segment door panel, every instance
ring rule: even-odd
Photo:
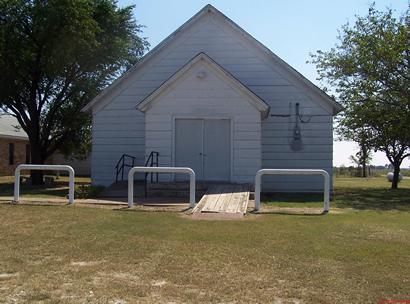
[[[175,122],[175,166],[182,167],[191,167],[195,172],[197,179],[203,179],[202,165],[203,125],[202,120],[188,119],[177,119]],[[184,174],[175,174],[175,180],[186,180],[190,178]]]
[[[231,144],[230,120],[224,119],[226,120],[204,120],[203,145],[204,152],[203,154],[204,158],[203,177],[206,180],[219,180],[228,181],[230,180],[231,150],[230,144]]]

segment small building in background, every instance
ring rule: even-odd
[[[16,166],[22,163],[30,163],[30,149],[28,137],[24,130],[23,131],[17,120],[14,116],[8,115],[0,115],[0,175],[13,175],[15,170]]]
[[[15,169],[19,164],[30,163],[30,146],[28,137],[26,133],[21,127],[18,121],[13,115],[4,114],[0,116],[0,176],[13,175]],[[46,162],[49,164],[58,164],[69,165],[73,167],[77,176],[89,176],[91,171],[91,164],[89,156],[86,160],[81,160],[70,158],[66,159],[62,154],[56,153],[51,156]]]
[[[53,164],[66,165],[73,167],[76,176],[87,176],[87,177],[91,175],[91,157],[87,155],[87,158],[83,159],[78,159],[71,157],[67,157],[59,153],[55,153],[47,159],[47,163]],[[62,175],[66,175],[68,173],[66,172],[61,172]]]

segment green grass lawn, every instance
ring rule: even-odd
[[[0,303],[258,303],[377,303],[380,298],[396,298],[410,293],[410,222],[408,181],[403,182],[399,191],[383,190],[383,180],[336,179],[334,204],[345,208],[340,211],[321,216],[272,214],[248,215],[246,219],[225,221],[194,220],[175,212],[147,212],[141,209],[133,210],[53,205],[18,205],[0,204]],[[304,204],[320,206],[319,200]],[[288,197],[291,205],[301,205]],[[267,204],[286,204],[283,202],[272,202]]]
[[[57,180],[55,176],[47,175],[45,177],[53,178],[54,182],[51,184],[47,184],[40,186],[32,186],[27,183],[21,183],[20,196],[24,198],[25,197],[38,198],[65,198],[68,194],[68,176],[60,176]],[[5,196],[13,196],[14,186],[14,176],[0,176],[0,197]],[[89,177],[75,177],[75,189],[78,190],[81,186],[88,185],[92,182]],[[23,175],[24,179],[29,177],[27,175]]]
[[[340,208],[351,208],[359,210],[403,210],[410,211],[410,179],[405,179],[400,182],[399,189],[393,190],[389,188],[391,184],[384,177],[366,178],[347,178],[339,177],[334,179],[334,190],[332,200],[329,206]],[[323,194],[275,194],[266,196],[261,197],[265,204],[273,206],[288,207],[319,207],[323,206]]]
[[[331,203],[331,207],[344,208],[350,208],[362,210],[405,210],[410,211],[410,179],[406,178],[400,182],[399,189],[393,191],[389,190],[390,184],[385,177],[366,178],[338,177],[334,179],[334,191]],[[283,207],[317,207],[319,208],[323,206],[323,194],[271,194],[267,196],[262,196],[262,201],[265,205]],[[22,184],[20,194],[22,198],[26,197],[35,198],[63,198],[67,196],[68,192],[68,177],[62,176],[52,185],[46,185],[39,187],[26,184]],[[0,177],[0,196],[13,196],[13,186],[14,180],[12,176]],[[76,193],[79,194],[83,187],[89,185],[91,181],[88,177],[76,177]],[[102,189],[93,189],[97,191],[89,191],[90,198],[101,192]]]
[[[1,281],[0,296],[4,299],[17,299],[23,302],[38,300],[53,303],[109,302],[122,299],[130,303],[139,302],[257,302],[264,303],[282,299],[290,302],[313,303],[374,303],[383,295],[409,293],[410,214],[406,212],[390,211],[381,212],[365,211],[314,217],[310,216],[270,215],[243,221],[193,221],[172,213],[127,212],[75,207],[14,206],[3,205],[0,210],[5,219],[1,224],[1,272],[16,275]]]

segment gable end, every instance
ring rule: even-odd
[[[180,69],[164,82],[137,105],[136,108],[142,112],[144,112],[148,110],[152,102],[159,96],[176,82],[186,73],[190,70],[200,62],[206,65],[227,81],[231,83],[235,88],[243,94],[247,95],[252,105],[261,112],[261,118],[267,118],[269,111],[269,106],[257,95],[221,66],[205,53],[201,52],[192,59]]]

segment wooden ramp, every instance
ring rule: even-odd
[[[247,184],[216,184],[214,185],[210,185],[206,193],[195,207],[193,211],[193,215],[208,215],[215,214],[224,215],[227,217],[242,217],[246,212],[249,198],[250,186]]]

